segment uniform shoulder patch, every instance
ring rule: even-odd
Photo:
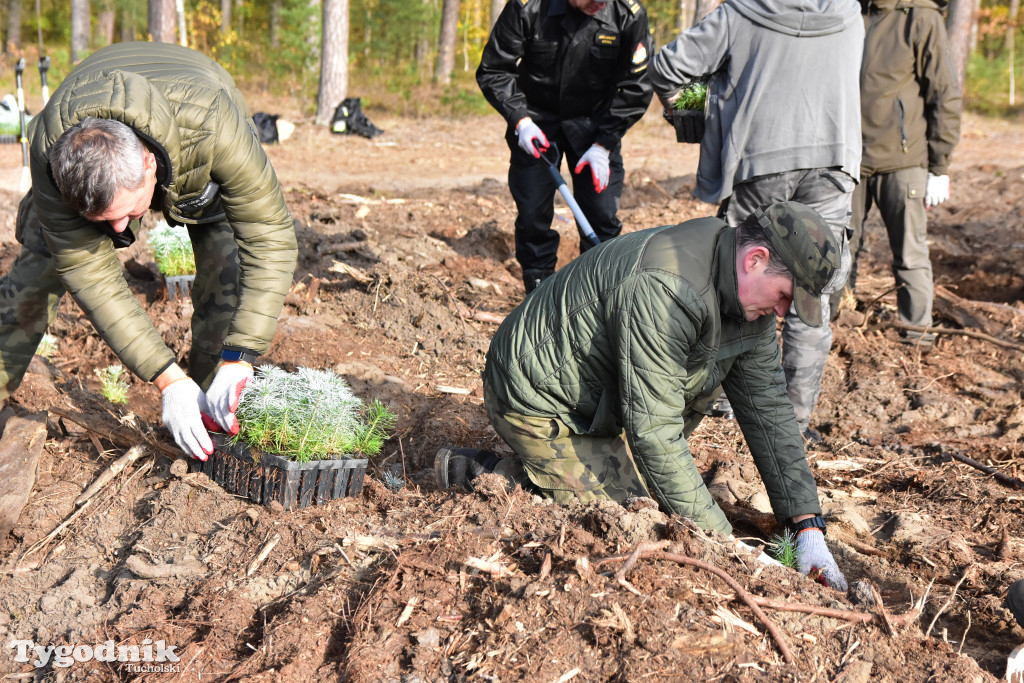
[[[635,66],[645,62],[648,54],[645,45],[641,42],[637,44],[637,45],[633,54],[632,62]]]
[[[636,0],[625,0],[628,9],[630,10],[632,14],[637,14],[641,8],[639,4]]]

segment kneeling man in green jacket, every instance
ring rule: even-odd
[[[204,423],[235,434],[239,428],[234,414],[242,388],[253,374],[252,361],[270,346],[297,259],[296,234],[276,175],[259,141],[246,104],[228,73],[211,58],[174,44],[131,42],[109,46],[92,54],[70,73],[30,125],[32,189],[20,203],[15,236],[24,247],[9,273],[0,280],[0,400],[16,391],[65,290],[73,297],[123,364],[143,380],[153,382],[162,392],[163,420],[182,450],[202,460],[214,450]],[[134,243],[142,217],[151,210],[160,210],[171,224],[187,225],[198,269],[191,293],[194,308],[191,349],[186,373],[129,288],[114,250]]]
[[[626,234],[589,251],[545,281],[500,325],[487,354],[484,376],[485,407],[494,428],[516,454],[502,459],[484,450],[442,448],[434,459],[438,485],[470,487],[473,476],[493,470],[558,501],[652,497],[666,511],[690,518],[702,528],[730,534],[731,525],[707,489],[689,451],[687,439],[724,388],[766,487],[777,520],[796,529],[799,568],[806,573],[816,567],[831,586],[846,591],[846,581],[827,547],[815,480],[808,466],[793,407],[788,397],[775,321],[793,304],[806,325],[822,325],[820,297],[840,269],[841,249],[825,221],[814,211],[797,202],[781,202],[754,212],[736,229],[712,217]]]

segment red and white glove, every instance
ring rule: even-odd
[[[536,158],[540,159],[541,153],[549,148],[550,144],[541,128],[534,123],[530,117],[525,117],[518,122],[516,129],[519,147]]]
[[[206,394],[206,399],[209,409],[209,414],[220,427],[229,434],[233,435],[238,433],[239,427],[235,414],[238,406],[241,393],[248,381],[253,378],[254,373],[252,365],[244,361],[224,362],[217,373]]]
[[[814,569],[819,571],[818,580],[825,585],[845,593],[848,587],[847,582],[826,544],[824,535],[820,529],[804,529],[797,534],[796,551],[798,570],[806,575]]]
[[[607,187],[609,182],[610,172],[609,153],[607,149],[595,143],[588,150],[580,159],[575,169],[575,174],[580,174],[585,166],[589,165],[591,170],[595,191],[599,193]]]
[[[167,384],[162,391],[162,418],[165,425],[171,433],[179,448],[194,458],[205,462],[214,449],[206,427],[203,412],[207,411],[205,396],[199,386],[189,377],[182,377]]]

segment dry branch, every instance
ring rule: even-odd
[[[870,613],[822,607],[800,603],[794,603],[757,596],[750,596],[752,600],[760,606],[775,610],[810,614],[858,623],[870,623],[874,621],[881,623],[881,617]],[[913,622],[920,616],[920,609],[913,609],[899,616],[889,615],[890,625],[901,627]]]
[[[55,405],[48,410],[53,413],[78,425],[89,431],[94,433],[121,448],[133,448],[141,440],[154,449],[173,459],[181,458],[183,454],[181,450],[154,439],[148,434],[138,429],[119,423],[116,427],[112,426],[102,417],[82,412],[74,412]]]
[[[1024,489],[1024,481],[1010,476],[967,456],[961,454],[955,451],[942,449],[943,453],[961,462],[993,476],[997,481],[1018,489]]]
[[[251,576],[266,559],[274,548],[281,540],[281,534],[275,534],[263,547],[257,555],[248,566],[246,572],[246,576]]]
[[[626,559],[626,564],[622,567],[615,577],[622,576],[623,580],[626,572],[640,558],[661,559],[695,567],[712,573],[725,581],[747,605],[773,638],[785,662],[792,665],[796,662],[779,628],[768,618],[742,586],[725,571],[717,567],[681,554],[665,552],[659,549],[664,546],[665,542],[649,544],[640,544],[628,558],[621,556],[610,557],[599,560],[598,564]],[[647,548],[656,548],[647,552]]]
[[[963,573],[960,579],[955,586],[949,597],[936,613],[929,625],[924,637],[929,637],[938,619],[941,615],[950,605],[954,599],[959,588],[972,572],[974,565],[970,563]]]
[[[900,321],[893,321],[892,326],[904,330],[956,336],[962,336],[982,340],[1002,347],[1024,352],[1024,345],[999,339],[984,333],[967,329],[955,329],[943,327],[925,326],[914,325]]]
[[[75,507],[81,505],[99,492],[122,471],[133,464],[137,460],[148,452],[141,446],[136,445],[131,448],[122,456],[109,465],[85,490],[75,501]]]

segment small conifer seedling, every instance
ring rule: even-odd
[[[117,404],[126,404],[128,399],[127,394],[129,387],[124,368],[120,364],[115,364],[107,367],[95,370],[95,373],[100,380],[101,384],[101,393],[109,402]]]
[[[196,270],[195,261],[191,243],[187,229],[183,226],[172,227],[162,220],[149,232],[148,243],[158,268],[162,274],[168,277],[172,277],[195,274]]]
[[[796,536],[791,530],[787,529],[780,535],[776,535],[771,538],[769,542],[771,546],[771,553],[777,561],[787,567],[797,569],[796,540]]]
[[[674,101],[673,105],[676,110],[704,110],[707,96],[707,80],[697,80],[686,86],[680,93],[678,98]]]

